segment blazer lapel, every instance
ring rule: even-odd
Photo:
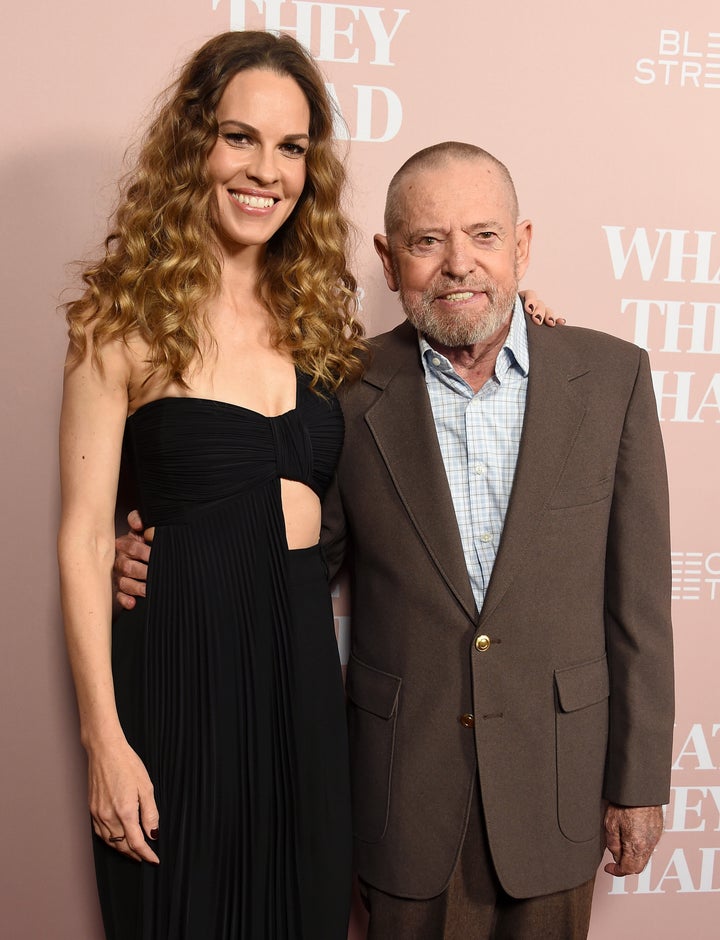
[[[470,583],[453,505],[438,441],[420,358],[416,331],[406,322],[390,335],[367,371],[364,380],[382,390],[379,398],[367,411],[365,419],[396,488],[399,497],[433,561],[448,587],[473,622],[477,621],[477,611]]]
[[[525,415],[516,470],[501,541],[480,617],[480,623],[493,612],[519,572],[532,561],[531,555],[540,533],[544,509],[552,495],[585,415],[585,404],[573,385],[573,380],[586,373],[589,369],[575,358],[549,329],[530,326],[528,330],[530,366]]]

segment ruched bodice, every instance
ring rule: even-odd
[[[309,389],[307,377],[298,372],[296,408],[284,414],[271,418],[234,404],[199,398],[161,398],[142,406],[127,421],[127,433],[137,473],[143,519],[148,526],[170,521],[178,522],[199,508],[215,505],[278,477],[298,481],[310,486],[321,499],[332,477],[342,444],[343,424],[342,413],[335,397],[317,394]]]
[[[327,579],[319,548],[288,550],[281,498],[281,478],[301,481],[322,497],[332,477],[342,444],[343,420],[336,398],[311,392],[306,377],[298,374],[296,408],[273,418],[231,404],[196,398],[162,398],[144,405],[128,419],[126,431],[145,523],[156,527],[148,572],[147,599],[119,617],[113,628],[113,669],[118,711],[126,736],[145,764],[155,789],[160,815],[159,866],[134,865],[96,839],[96,865],[106,930],[111,940],[345,940],[349,905],[351,846],[347,752],[342,683]]]

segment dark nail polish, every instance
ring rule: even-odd
[[[153,840],[157,839],[159,834],[159,830],[158,828],[154,828],[150,831],[150,835]]]

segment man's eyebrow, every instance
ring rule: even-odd
[[[471,231],[475,232],[484,231],[491,229],[495,229],[503,231],[505,230],[504,224],[500,221],[496,219],[487,219],[489,220],[480,221],[467,226],[466,231]]]
[[[232,119],[228,119],[219,123],[218,128],[221,129],[231,126],[247,132],[256,136],[260,134],[257,128],[245,122]],[[300,133],[288,134],[283,137],[283,140],[288,140],[292,141],[301,140],[309,140],[309,133]]]
[[[431,223],[425,226],[420,226],[406,230],[403,234],[406,239],[410,241],[427,236],[447,236],[450,230],[442,225]],[[497,219],[488,219],[471,223],[462,229],[467,233],[476,233],[491,230],[496,230],[502,232],[506,231],[506,225],[501,221]]]
[[[425,236],[446,235],[448,230],[439,225],[428,224],[429,225],[404,231],[404,237],[409,241],[411,241]]]

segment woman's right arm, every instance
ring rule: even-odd
[[[129,354],[122,342],[103,346],[103,369],[93,363],[89,352],[80,363],[66,365],[60,433],[62,511],[58,545],[62,601],[67,645],[78,701],[82,742],[88,755],[89,800],[95,833],[127,856],[155,863],[159,860],[146,841],[142,830],[152,838],[157,835],[158,817],[151,781],[139,756],[129,747],[117,716],[111,667],[111,573],[114,554],[114,514],[123,432],[128,408]]]

